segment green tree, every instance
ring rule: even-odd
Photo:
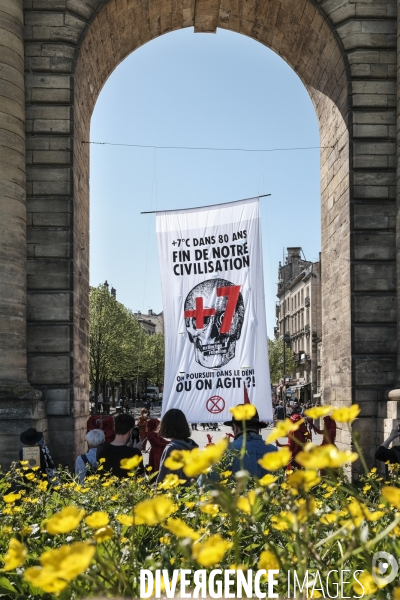
[[[165,360],[164,345],[164,337],[161,333],[157,333],[150,336],[146,336],[143,355],[142,366],[143,375],[148,382],[159,387],[162,385],[164,376],[164,364]]]
[[[283,362],[284,342],[280,339],[268,339],[269,364],[270,368],[270,376],[272,384],[277,384],[282,377],[283,379]],[[293,352],[286,345],[286,361],[285,376],[292,376],[296,368],[296,363],[293,356]]]
[[[110,293],[107,285],[100,285],[95,288],[91,288],[89,300],[90,327],[89,348],[89,364],[90,382],[94,387],[96,400],[101,389],[108,380],[112,384],[124,379],[133,379],[137,363],[138,349],[138,340],[141,328],[132,312],[114,298]]]
[[[146,384],[153,383],[158,386],[162,385],[164,372],[164,337],[160,334],[149,336],[138,322],[132,311],[116,300],[110,293],[107,285],[100,285],[90,290],[90,342],[89,347],[90,381],[94,388],[96,400],[101,389],[109,382],[113,390],[116,383],[121,382],[124,388],[128,384],[137,383],[139,378]]]

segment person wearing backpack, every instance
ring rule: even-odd
[[[100,429],[93,429],[87,433],[86,438],[88,446],[88,452],[77,457],[75,465],[75,474],[79,476],[80,482],[83,483],[88,471],[97,469],[98,464],[96,458],[97,447],[105,441],[105,433]]]
[[[192,450],[199,447],[190,437],[191,433],[190,428],[185,415],[180,409],[169,409],[164,415],[161,422],[159,433],[160,436],[171,440],[166,446],[162,454],[160,462],[160,469],[156,481],[157,484],[162,482],[168,474],[177,474],[179,479],[184,479],[189,486],[190,478],[185,475],[183,469],[171,470],[164,463],[173,450]]]

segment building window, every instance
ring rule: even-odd
[[[304,291],[302,288],[301,293],[301,305],[303,305],[304,301]]]

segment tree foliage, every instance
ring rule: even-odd
[[[276,385],[283,377],[283,364],[284,342],[280,339],[268,339],[269,362],[271,383]],[[293,356],[293,352],[286,346],[286,361],[285,376],[292,376],[296,369],[296,363]]]
[[[161,333],[149,336],[138,322],[132,311],[116,300],[110,293],[107,285],[100,285],[90,290],[90,338],[89,345],[90,381],[94,388],[96,398],[102,386],[107,382],[119,382],[134,383],[139,378],[147,383],[162,384],[164,371],[164,337]]]

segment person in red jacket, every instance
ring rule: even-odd
[[[321,446],[329,444],[335,445],[336,435],[336,422],[329,416],[325,416],[323,420],[324,422],[324,427],[322,430],[314,425],[313,426],[314,431],[319,434],[323,434],[323,438]]]
[[[306,424],[303,422],[297,430],[288,433],[288,444],[282,444],[276,441],[276,445],[280,447],[288,446],[291,452],[292,457],[287,467],[287,470],[293,470],[294,468],[301,469],[303,468],[297,463],[295,459],[296,455],[300,452],[305,444],[310,441],[309,434]],[[296,412],[293,413],[289,420],[295,423],[303,418],[301,415]]]
[[[161,458],[165,447],[169,444],[169,440],[167,440],[159,435],[158,430],[160,425],[160,421],[156,418],[152,418],[147,421],[147,440],[151,446],[149,454],[149,462],[148,466],[152,467],[151,473],[159,472]]]

